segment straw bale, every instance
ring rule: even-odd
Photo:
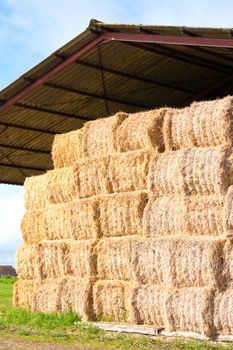
[[[99,237],[99,229],[98,218],[99,214],[98,207],[98,201],[96,197],[84,199],[79,200],[75,200],[69,203],[52,205],[48,206],[45,215],[45,228],[47,239],[90,239]]]
[[[233,289],[233,242],[232,238],[230,239],[226,239],[225,241],[223,253],[223,275],[224,277],[222,285],[221,284],[222,290],[228,288]]]
[[[117,140],[118,142],[118,152],[124,152],[142,149],[152,147],[154,147],[162,151],[164,150],[164,146],[162,132],[163,119],[167,109],[163,108],[159,109],[153,110],[146,112],[142,112],[131,114],[129,116],[121,125],[118,130]]]
[[[227,290],[228,291],[217,293],[216,295],[214,305],[214,323],[216,331],[219,334],[233,334],[233,289],[231,288]]]
[[[83,157],[82,146],[82,129],[78,129],[67,133],[55,135],[52,147],[52,158],[54,166],[54,168],[60,168],[72,166],[73,163],[79,159]]]
[[[46,184],[46,180],[47,174],[43,174],[43,175],[34,176],[26,178],[24,184],[24,204],[26,209],[29,210],[34,210],[42,208],[46,206],[48,202]]]
[[[44,216],[44,212],[40,210],[34,210],[30,211],[27,211],[24,215],[21,225],[21,230],[23,238],[26,243],[31,244],[36,243],[46,238],[45,227]]]
[[[165,144],[166,149],[171,149],[175,150],[190,147],[205,147],[223,145],[232,146],[232,141],[233,127],[232,123],[233,117],[233,99],[230,95],[221,99],[211,101],[195,102],[189,107],[181,109],[173,109],[165,115],[164,122],[164,127],[163,131]]]
[[[60,311],[65,312],[71,310],[75,312],[81,316],[83,321],[92,320],[94,319],[93,311],[92,288],[93,281],[88,278],[73,278],[69,277],[64,280],[62,284],[62,288],[59,301],[60,305]]]
[[[136,281],[140,284],[150,284],[162,285],[171,287],[208,286],[218,287],[222,282],[222,255],[223,241],[205,237],[196,237],[180,238],[173,237],[169,238],[163,238],[149,239],[141,241],[132,241],[132,267]]]
[[[143,232],[144,236],[151,237],[167,235],[180,234],[187,231],[187,212],[188,210],[185,199],[183,198],[168,196],[162,196],[157,198],[152,196],[149,200],[145,208],[143,216]]]
[[[118,238],[112,238],[104,239],[99,242],[97,246],[97,268],[98,278],[105,280],[107,279],[112,280],[132,280],[132,273],[131,256],[132,254],[131,249],[132,243],[136,238],[116,237]]]
[[[76,198],[75,185],[73,167],[65,167],[67,168],[63,168],[51,170],[47,172],[46,183],[46,189],[48,198],[48,202],[51,204],[67,202],[71,201]]]
[[[130,317],[131,312],[130,307],[130,284],[126,282],[118,281],[113,281],[99,280],[94,284],[93,289],[93,305],[95,317],[98,321],[107,321],[111,322],[114,321],[126,322]]]
[[[26,280],[39,279],[41,275],[40,271],[39,252],[36,245],[34,244],[32,245],[24,244],[17,250],[16,257],[16,270],[19,277]]]
[[[166,327],[166,319],[165,304],[167,293],[166,289],[157,286],[151,285],[145,285],[139,286],[134,288],[132,292],[131,299],[132,312],[131,315],[133,323],[140,324],[154,325],[156,327]]]
[[[117,143],[116,139],[117,131],[122,122],[126,119],[128,115],[122,112],[119,112],[113,116],[92,121],[85,123],[83,130],[82,143],[82,147],[83,157],[94,157],[103,156],[117,152]]]
[[[223,223],[224,229],[226,234],[231,235],[233,234],[233,186],[230,186],[228,189],[224,204],[223,213]]]
[[[40,258],[39,263],[41,279],[52,278],[65,277],[63,276],[69,275],[71,268],[71,258],[69,252],[69,245],[64,241],[45,241],[38,244],[37,246],[39,258]]]
[[[124,236],[138,234],[140,235],[142,232],[142,221],[143,211],[147,201],[147,193],[144,191],[139,191],[135,192],[131,192],[119,194],[115,194],[99,196],[100,213],[100,217],[101,235],[105,237]]]
[[[26,209],[31,210],[41,209],[45,207],[50,203],[52,204],[56,203],[67,202],[72,201],[75,197],[75,188],[73,168],[68,166],[67,168],[55,169],[49,171],[45,174],[28,178],[26,178],[24,186],[24,195],[25,205]]]
[[[149,163],[151,159],[158,152],[153,149],[145,149],[147,150],[142,150],[116,154],[110,156],[109,172],[109,177],[112,186],[113,192],[126,192],[140,190],[145,190],[147,186],[146,184],[146,180],[149,168]]]
[[[69,275],[80,277],[80,278],[89,277],[95,276],[96,272],[96,258],[97,260],[95,248],[96,241],[94,240],[88,240],[86,241],[70,241],[69,244],[69,250],[70,268]]]
[[[152,160],[148,175],[148,184],[149,190],[153,192],[157,195],[172,194],[185,194],[189,195],[194,194],[204,195],[213,194],[224,194],[229,186],[228,169],[227,159],[229,155],[229,149],[222,147],[217,147],[213,148],[196,148],[180,150],[175,152],[166,152],[161,156]]]
[[[187,227],[187,233],[193,235],[207,235],[218,236],[224,234],[223,221],[223,212],[224,202],[225,196],[210,195],[206,196],[191,196],[186,198],[186,203],[188,210],[186,218],[187,222],[186,229]]]
[[[79,198],[84,198],[100,194],[112,193],[110,182],[108,176],[109,156],[104,157],[94,158],[90,159],[88,158],[80,160],[74,164],[74,170],[76,193]]]
[[[196,287],[192,288],[170,289],[166,301],[166,313],[167,331],[192,331],[200,333],[209,336],[213,335],[213,324],[214,294],[214,290],[208,287]]]
[[[13,305],[16,307],[24,308],[28,310],[33,310],[34,308],[35,293],[37,285],[37,282],[36,282],[32,280],[23,280],[19,279],[14,285],[13,290]]]
[[[38,286],[36,290],[34,300],[33,311],[38,311],[47,313],[50,312],[57,312],[62,311],[61,308],[61,297],[63,286],[64,282],[65,284],[65,279],[55,279],[51,278],[49,279],[43,280],[38,283]]]

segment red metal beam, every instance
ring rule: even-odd
[[[224,48],[233,48],[233,38],[226,39],[216,38],[194,37],[174,36],[173,35],[169,36],[165,35],[149,34],[142,34],[138,33],[134,34],[124,33],[118,33],[113,32],[109,33],[103,33],[105,41],[120,41],[133,42],[144,43],[165,44],[174,45],[197,46],[215,47]]]

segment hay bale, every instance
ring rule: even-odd
[[[166,302],[167,331],[192,331],[200,333],[209,336],[214,335],[213,322],[214,300],[214,293],[213,289],[205,287],[201,288],[196,287],[192,288],[188,288],[174,289],[169,290]]]
[[[52,158],[54,166],[55,169],[60,168],[72,166],[74,162],[83,157],[82,146],[82,135],[83,129],[78,129],[80,130],[75,130],[67,133],[55,135],[52,147]]]
[[[157,152],[153,149],[148,149],[146,150],[142,150],[123,153],[111,155],[110,157],[109,172],[108,170],[109,177],[112,187],[113,192],[127,192],[139,190],[145,190],[147,186],[146,184],[146,180],[149,168],[149,164],[151,159]]]
[[[69,244],[69,254],[70,266],[70,270],[68,274],[74,276],[81,278],[92,277],[96,275],[97,266],[96,268],[97,263],[96,260],[97,260],[95,248],[96,242],[95,240],[88,240],[86,241],[70,241]]]
[[[47,193],[46,186],[46,181],[47,174],[46,174],[41,175],[28,177],[25,179],[24,186],[24,204],[26,209],[29,210],[34,210],[39,209],[45,207],[48,203]]]
[[[102,157],[90,159],[88,158],[80,160],[74,164],[74,170],[76,193],[79,198],[84,198],[100,194],[112,193],[111,185],[108,176],[109,156],[105,157]]]
[[[227,288],[233,289],[233,242],[232,238],[229,239],[227,239],[223,242],[225,242],[223,252],[223,271],[222,271],[224,278],[223,277],[223,282],[221,286],[222,291],[223,290]]]
[[[46,207],[49,204],[59,203],[72,201],[76,197],[73,169],[71,166],[66,168],[56,169],[48,171],[47,173],[42,175],[26,178],[24,186],[24,197],[25,205],[26,209],[31,210],[41,209]]]
[[[132,323],[140,324],[153,325],[156,327],[166,327],[166,316],[165,303],[167,294],[166,289],[162,288],[158,286],[145,285],[143,286],[137,286],[132,290],[131,299],[132,312],[131,314],[132,320],[131,318]]]
[[[115,194],[99,196],[100,215],[99,219],[100,223],[101,236],[106,237],[122,236],[133,235],[138,234],[139,236],[142,232],[142,219],[144,208],[146,204],[147,200],[147,193],[144,191],[139,191],[137,192],[131,192],[119,194]]]
[[[102,281],[100,280],[95,283],[93,287],[93,304],[94,312],[96,320],[101,321],[106,321],[111,322],[116,321],[125,322],[129,319],[131,311],[130,308],[130,284],[126,282],[118,281]]]
[[[62,312],[66,312],[71,310],[76,313],[82,317],[82,321],[93,320],[94,318],[93,311],[92,288],[93,281],[88,278],[74,278],[68,277],[70,278],[66,278],[62,284],[62,288],[59,303],[60,301],[60,308]]]
[[[26,280],[39,279],[41,278],[40,263],[39,256],[39,252],[37,247],[34,243],[33,245],[24,244],[17,250],[16,255],[16,270],[19,277]]]
[[[145,208],[143,216],[143,235],[147,237],[151,237],[176,234],[177,235],[181,234],[187,231],[187,221],[186,221],[188,209],[184,198],[175,197],[171,196],[162,196],[157,198],[152,196],[149,200]]]
[[[67,168],[55,169],[47,172],[46,181],[46,188],[48,199],[48,203],[52,204],[68,202],[69,202],[76,198],[75,185],[73,167],[65,167]]]
[[[132,267],[135,278],[138,284],[161,285],[168,287],[175,287],[210,286],[217,287],[222,284],[222,255],[223,241],[221,240],[203,237],[196,237],[180,238],[173,237],[169,238],[163,238],[149,239],[141,241],[132,241]]]
[[[171,149],[175,150],[190,147],[206,147],[222,145],[232,146],[233,124],[232,125],[233,115],[233,99],[230,95],[221,99],[211,101],[195,102],[189,107],[181,109],[173,109],[165,115],[163,133],[166,150]]]
[[[44,212],[40,210],[33,210],[31,211],[27,211],[24,215],[21,225],[21,228],[22,236],[25,242],[29,244],[33,244],[45,239],[46,238],[45,225],[45,221]]]
[[[223,212],[224,202],[225,196],[209,195],[207,196],[191,196],[186,198],[187,212],[186,221],[187,219],[187,234],[194,235],[204,235],[219,236],[224,233],[223,222]]]
[[[91,289],[91,281],[88,279],[80,279],[69,277],[70,278],[47,279],[40,282],[37,289],[35,294],[34,305],[33,310],[47,313],[50,312],[62,312],[73,311],[78,313],[84,320],[89,319],[92,314]]]
[[[179,194],[194,195],[224,194],[229,186],[228,167],[227,161],[230,151],[229,149],[222,147],[217,147],[213,148],[199,148],[186,149],[174,152],[167,152],[152,161],[148,174],[148,189],[157,195]]]
[[[122,112],[120,112],[111,117],[104,118],[93,121],[88,122],[84,124],[83,130],[82,143],[82,147],[83,157],[94,157],[103,156],[117,152],[117,143],[116,139],[117,131],[122,122],[126,119],[128,115]]]
[[[99,242],[96,247],[97,253],[97,267],[98,279],[108,280],[123,280],[130,281],[132,278],[132,272],[131,257],[132,253],[131,250],[131,246],[135,238],[116,237],[118,238],[103,239]]]
[[[15,282],[13,289],[13,306],[23,308],[29,310],[33,310],[34,306],[35,294],[37,286],[37,282],[32,280],[22,280],[20,279]]]
[[[222,221],[222,217],[224,202],[224,196],[211,195],[207,196],[199,196],[194,195],[190,196],[163,196],[156,198],[155,196],[151,196],[145,208],[143,218],[143,234],[147,237],[152,237],[168,235],[210,235],[215,236],[222,235],[224,231]]]
[[[227,334],[232,335],[233,333],[233,289],[229,288],[227,291],[218,293],[216,295],[214,303],[214,324],[216,331],[216,333],[221,334]]]
[[[56,239],[72,239],[76,240],[91,239],[96,239],[100,236],[98,219],[99,215],[98,204],[98,199],[95,197],[92,198],[82,199],[63,204],[59,204],[48,206],[45,215],[45,230],[47,239],[53,240]]]
[[[162,128],[164,116],[167,110],[168,109],[162,108],[160,109],[153,110],[146,112],[142,112],[138,113],[130,114],[128,118],[124,120],[120,127],[119,127],[117,136],[118,150],[120,152],[124,152],[142,149],[152,147],[158,148],[160,152],[164,150],[164,145],[162,133]]]

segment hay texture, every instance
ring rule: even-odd
[[[46,179],[47,175],[43,173],[43,175],[34,176],[26,178],[24,184],[24,204],[26,209],[29,210],[34,210],[39,209],[45,207],[48,203],[46,185]]]
[[[233,236],[233,186],[230,186],[227,192],[226,198],[224,203],[223,216],[223,224],[225,231],[226,234],[229,235]]]
[[[232,125],[233,117],[233,98],[230,96],[220,99],[211,101],[195,102],[189,107],[182,109],[173,109],[165,115],[164,122],[163,132],[166,150],[176,150],[189,147],[206,147],[222,145],[232,146],[233,124]]]
[[[223,253],[223,270],[222,272],[224,277],[223,280],[221,287],[222,290],[229,288],[229,289],[233,289],[233,242],[232,238],[228,239],[225,240],[225,241]]]
[[[195,286],[199,287],[204,286],[210,286],[217,287],[222,284],[222,257],[223,241],[205,237],[181,238],[172,237],[170,238],[165,238],[149,239],[141,241],[132,241],[132,267],[135,278],[138,284],[159,285],[166,287],[188,287]]]
[[[78,200],[67,203],[48,206],[45,215],[45,230],[47,239],[53,240],[56,239],[72,239],[76,240],[81,239],[93,239],[98,238],[100,234],[99,229],[99,225],[98,218],[99,214],[98,205],[98,201],[96,197]]]
[[[222,223],[223,218],[224,196],[209,195],[209,196],[195,196],[185,196],[181,197],[175,196],[163,196],[159,197],[151,196],[145,208],[143,218],[143,234],[147,237],[153,237],[169,235],[207,235],[216,236],[224,234],[223,221]]]
[[[45,174],[28,178],[25,180],[24,189],[24,196],[25,206],[27,210],[33,210],[45,208],[49,204],[59,203],[72,201],[76,195],[75,190],[74,175],[72,166],[66,168],[56,169],[49,171]]]
[[[94,312],[96,320],[101,321],[113,322],[114,321],[126,322],[129,318],[131,313],[130,304],[130,284],[125,282],[119,281],[102,281],[100,280],[95,283],[93,287],[93,304]]]
[[[14,284],[13,291],[13,306],[23,308],[29,310],[33,310],[34,306],[35,296],[35,292],[38,283],[32,280],[20,280],[20,279]]]
[[[216,295],[214,305],[214,323],[215,329],[217,334],[227,334],[232,335],[233,333],[233,288],[232,290],[231,288],[224,292],[216,293]]]
[[[227,165],[227,161],[229,154],[229,149],[222,147],[218,147],[214,148],[198,148],[186,149],[175,152],[168,152],[153,160],[150,167],[148,175],[148,189],[157,195],[174,194],[181,195],[179,194],[193,195],[224,194],[229,186],[229,182]]]
[[[114,192],[127,192],[139,190],[146,190],[147,187],[146,180],[149,168],[150,159],[158,152],[153,149],[148,149],[146,150],[142,150],[123,153],[115,154],[110,156],[110,161],[108,175],[109,173],[109,179],[111,183],[113,193]]]
[[[83,134],[82,128],[78,130],[73,131],[63,134],[61,134],[55,135],[52,147],[52,158],[54,166],[55,169],[60,168],[72,166],[74,162],[83,157],[82,146],[82,132]]]
[[[108,280],[124,280],[128,281],[132,280],[132,267],[131,262],[132,250],[131,246],[135,238],[124,238],[126,237],[104,239],[99,242],[97,246],[97,273],[99,279]]]
[[[88,158],[82,159],[76,163],[75,163],[74,167],[75,185],[77,196],[80,198],[84,198],[100,194],[112,193],[110,182],[108,176],[109,156],[103,157],[90,159]]]
[[[31,210],[33,211],[28,211],[24,214],[23,219],[21,224],[21,228],[22,236],[25,242],[29,244],[33,244],[45,239],[46,237],[45,225],[45,221],[44,212],[40,210]]]
[[[117,140],[119,152],[124,152],[136,150],[153,147],[158,149],[160,151],[164,151],[164,145],[162,132],[162,128],[164,116],[167,110],[165,109],[159,109],[153,110],[147,112],[143,112],[131,114],[129,116],[121,125],[118,130]]]
[[[206,196],[190,196],[186,198],[187,214],[186,218],[187,222],[186,227],[187,230],[186,233],[192,235],[199,235],[220,236],[224,234],[223,219],[223,210],[224,206],[225,196],[217,195],[210,195]]]
[[[187,231],[187,219],[187,209],[186,202],[184,198],[175,197],[171,196],[166,196],[156,197],[152,196],[149,200],[145,208],[143,216],[143,235],[147,237],[163,236],[168,235],[177,235],[181,234],[185,231]]]
[[[49,278],[57,278],[69,276],[79,277],[81,278],[94,276],[96,272],[96,256],[94,250],[95,245],[94,241],[89,240],[87,241],[77,241],[68,240],[64,241],[45,241],[35,245],[27,245],[25,244],[21,246],[17,253],[17,272],[22,279],[43,280]]]
[[[83,133],[82,138],[82,147],[83,157],[96,157],[103,156],[117,152],[117,131],[122,122],[126,119],[128,115],[122,112],[120,112],[111,117],[104,118],[93,121],[87,122],[82,129]]]
[[[139,236],[142,232],[142,219],[143,213],[147,200],[147,193],[144,191],[139,191],[135,192],[130,192],[119,194],[104,195],[99,197],[100,219],[100,226],[101,236],[104,237],[125,236],[138,234]]]
[[[214,292],[213,289],[207,287],[201,288],[196,287],[192,288],[188,288],[174,289],[169,290],[167,299],[166,300],[166,308],[167,330],[170,331],[192,331],[200,333],[209,336],[213,335],[214,331],[213,326],[214,296]]]
[[[166,289],[157,286],[149,285],[144,285],[136,287],[132,290],[131,299],[130,301],[132,309],[131,318],[131,322],[138,324],[152,325],[156,327],[162,327],[162,328],[166,327],[166,312],[165,305],[167,294]]]

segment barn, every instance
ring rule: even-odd
[[[14,305],[35,311],[54,312],[75,311],[85,320],[153,326],[160,331],[173,335],[190,332],[200,337],[231,337],[233,333],[233,271],[232,267],[233,247],[233,137],[233,66],[232,55],[233,41],[231,29],[201,28],[107,24],[92,19],[85,31],[2,91],[0,95],[1,105],[0,182],[8,184],[24,185],[26,212],[22,221],[23,244],[17,251],[17,271],[19,278],[14,288]]]

